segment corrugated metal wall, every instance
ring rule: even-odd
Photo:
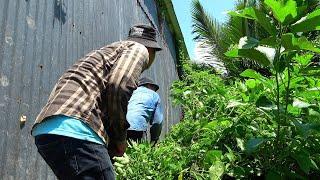
[[[166,22],[159,22],[157,14],[157,8],[154,0],[23,0],[0,0],[0,7],[0,179],[54,179],[53,174],[38,155],[30,133],[30,129],[37,114],[45,103],[50,92],[60,75],[79,58],[91,50],[112,42],[126,38],[129,27],[137,23],[155,23],[162,34],[160,38],[164,50],[158,54],[155,63],[144,74],[153,78],[161,86],[160,93],[165,109],[166,120],[163,131],[167,132],[170,126],[179,120],[179,109],[173,107],[169,97],[169,88],[172,81],[178,78],[175,65],[176,61],[175,46]],[[23,115],[27,118],[24,128],[20,128],[20,119]]]

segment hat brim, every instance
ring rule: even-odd
[[[139,84],[139,86],[147,85],[147,84],[151,85],[155,87],[155,91],[159,90],[159,86],[156,84],[148,82],[143,83]]]
[[[157,42],[150,40],[141,38],[129,37],[128,36],[128,40],[137,42],[144,45],[144,46],[155,49],[155,51],[161,51],[162,49]]]
[[[158,91],[159,90],[159,86],[155,84],[150,84],[153,85],[155,87],[155,91]]]

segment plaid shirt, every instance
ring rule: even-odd
[[[122,41],[113,43],[102,48],[91,52],[79,60],[61,76],[52,91],[46,104],[38,116],[33,127],[37,124],[42,122],[48,117],[55,115],[65,115],[79,119],[86,123],[106,142],[110,140],[114,142],[122,142],[126,140],[126,131],[130,124],[126,120],[127,105],[132,93],[137,87],[137,83],[140,75],[147,67],[149,59],[149,55],[146,47],[136,42],[130,41]]]

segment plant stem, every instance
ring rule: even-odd
[[[277,131],[277,137],[276,135],[277,140],[276,140],[278,145],[279,145],[280,137],[281,119],[280,116],[280,94],[279,77],[279,73],[277,69],[276,70],[276,77],[277,93],[277,124],[278,122]],[[280,22],[280,31],[279,29],[278,39],[280,39],[280,41],[276,50],[276,53],[274,61],[276,61],[278,64],[280,59],[281,43],[282,29],[282,25]]]
[[[285,109],[285,122],[286,122],[288,118],[287,119],[288,109],[289,100],[290,92],[290,82],[291,78],[290,69],[290,56],[287,62],[287,67],[288,77],[288,81],[286,89],[286,94]]]
[[[277,141],[279,141],[280,131],[280,89],[279,85],[278,72],[276,72],[276,77],[277,93],[277,121],[278,125],[277,127],[277,131],[276,138],[277,136]]]

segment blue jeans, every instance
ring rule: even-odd
[[[45,161],[51,168],[58,179],[70,179],[93,180],[97,179],[106,180],[114,180],[115,177],[112,165],[106,146],[87,141],[77,139],[58,135],[53,135],[47,134],[45,135],[39,135],[35,137],[35,143],[38,149],[38,151]]]

